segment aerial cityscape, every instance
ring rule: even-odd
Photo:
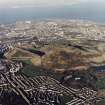
[[[17,0],[13,2],[13,0],[1,0],[0,3],[0,105],[105,105],[105,20],[104,15],[103,4],[105,4],[105,0],[100,0],[100,2],[97,0],[89,1],[91,0],[62,0],[55,1],[57,0],[43,0],[43,2],[40,0],[25,0]],[[98,6],[96,9],[92,9],[93,7]],[[102,8],[99,10],[99,4]]]

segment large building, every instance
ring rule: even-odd
[[[3,45],[0,45],[0,58],[4,58],[3,57],[6,51],[7,52],[8,51],[8,47]]]

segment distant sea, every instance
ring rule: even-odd
[[[30,7],[14,8],[9,8],[3,7],[5,8],[0,8],[0,24],[5,23],[3,24],[8,23],[12,23],[17,21],[32,20],[36,20],[53,19],[76,19],[85,20],[94,21],[100,23],[105,23],[105,2],[103,5],[103,3],[99,5],[98,3],[94,4],[86,3],[88,4],[81,3],[83,4],[71,5],[73,6],[68,5],[60,7]]]

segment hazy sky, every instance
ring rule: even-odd
[[[13,8],[18,7],[16,8],[23,6],[57,6],[68,5],[72,5],[77,3],[86,2],[92,2],[90,1],[94,2],[92,1],[97,2],[99,2],[97,1],[102,2],[100,1],[105,2],[105,0],[0,0],[0,7],[15,7]]]

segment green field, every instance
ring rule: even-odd
[[[105,89],[105,78],[102,78],[98,80],[96,84],[97,88],[100,89]]]
[[[24,60],[26,61],[22,61],[24,65],[24,67],[21,71],[22,73],[26,75],[31,77],[38,76],[49,76],[58,80],[60,80],[62,76],[61,74],[54,73],[53,70],[48,70],[44,69],[41,67],[34,66],[30,60]]]
[[[95,105],[105,105],[105,100],[99,102]]]

